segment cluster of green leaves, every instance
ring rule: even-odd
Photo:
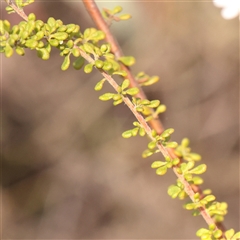
[[[79,25],[73,24],[64,25],[62,21],[50,17],[45,24],[42,20],[36,20],[36,16],[32,13],[28,17],[28,21],[23,21],[12,27],[7,20],[0,20],[0,52],[4,53],[6,57],[11,57],[15,51],[18,55],[24,56],[26,49],[36,50],[38,56],[44,60],[49,59],[52,47],[57,48],[60,52],[60,56],[65,57],[60,69],[65,70],[69,68],[71,56],[75,57],[73,67],[78,70],[84,66],[84,73],[90,73],[95,68],[110,75],[118,75],[123,79],[121,84],[119,85],[116,93],[104,93],[98,98],[103,101],[112,100],[114,106],[122,103],[125,98],[129,98],[137,112],[144,117],[146,123],[147,122],[157,118],[159,114],[165,112],[167,107],[158,100],[153,100],[141,99],[134,96],[139,93],[139,89],[135,87],[130,87],[130,82],[127,78],[127,73],[121,69],[121,63],[128,67],[135,63],[135,58],[131,56],[124,56],[116,59],[115,55],[111,53],[111,48],[110,44],[102,42],[105,37],[105,33],[94,28],[86,28],[82,34]],[[199,154],[191,152],[188,139],[184,138],[179,146],[176,141],[170,141],[171,136],[174,132],[174,128],[169,128],[159,134],[153,129],[149,135],[150,139],[146,150],[141,154],[145,158],[161,151],[162,147],[166,150],[172,148],[176,156],[175,159],[165,155],[164,160],[158,160],[153,162],[151,167],[156,170],[156,175],[162,175],[166,174],[167,170],[173,168],[187,182],[191,185],[201,185],[203,180],[199,175],[203,174],[207,168],[205,164],[195,165],[202,158]],[[196,216],[200,214],[199,209],[204,208],[216,222],[222,222],[227,212],[227,204],[215,201],[215,196],[211,194],[211,190],[206,189],[202,194],[197,192],[194,196],[194,200],[184,205],[185,209],[193,211],[193,215]],[[215,224],[211,224],[208,229],[198,229],[197,234],[202,240],[223,239],[223,234],[221,230],[217,229]],[[129,19],[131,16],[127,14],[116,16],[123,10],[119,5],[112,10],[104,9],[102,13],[107,22],[110,24],[112,20],[116,21]],[[176,183],[168,187],[168,194],[173,198],[185,199],[187,195],[184,184],[179,178]],[[130,138],[138,135],[142,136],[146,136],[146,129],[139,121],[133,121],[133,128],[122,133],[123,138]],[[149,86],[159,81],[159,76],[153,76],[151,77],[143,72],[136,74],[136,81],[142,86]],[[240,232],[235,234],[233,228],[225,232],[225,237],[230,240],[235,240],[240,238]],[[16,3],[19,9],[33,2],[33,0],[25,1],[18,0]],[[106,79],[104,78],[99,81],[95,86],[95,90],[98,91],[102,89]],[[81,55],[81,51],[92,57],[93,61],[87,62],[85,66],[85,58]],[[10,13],[14,12],[13,7],[9,6],[5,9]]]
[[[190,142],[188,138],[184,138],[183,140],[182,138],[181,144],[182,145],[180,145],[176,148],[174,152],[176,155],[176,156],[180,157],[185,160],[188,161],[199,161],[201,160],[201,156],[200,155],[196,153],[192,153],[191,150],[191,148],[189,148],[189,144]]]
[[[167,156],[166,158],[165,156],[165,161],[159,161],[161,160],[155,161],[153,162],[151,166],[152,168],[156,169],[156,174],[159,175],[164,175],[167,171],[169,169],[173,167],[174,166],[178,165],[180,161],[178,158],[176,158],[172,160],[171,159],[171,158]]]
[[[118,16],[118,14],[122,12],[122,10],[123,10],[121,6],[117,6],[115,7],[111,10],[106,8],[103,9],[102,14],[102,15],[107,23],[110,25],[111,24],[113,20],[118,22],[119,21],[123,20],[127,20],[131,18],[131,15],[129,14],[122,14]]]
[[[137,82],[138,82],[140,86],[148,86],[153,84],[159,81],[159,77],[157,76],[151,76],[151,77],[147,74],[144,72],[142,71],[138,73],[135,78]]]
[[[142,157],[145,158],[150,156],[156,153],[160,152],[159,147],[159,145],[161,145],[167,148],[175,148],[178,146],[177,142],[172,141],[171,143],[170,140],[171,135],[174,131],[174,129],[173,128],[169,128],[165,130],[159,136],[154,129],[153,131],[152,129],[151,135],[153,140],[148,143],[148,148],[142,153]]]
[[[211,240],[224,239],[223,236],[223,232],[221,230],[217,229],[216,230],[215,224],[211,224],[208,229],[202,228],[197,231],[196,235],[202,239],[200,240]],[[240,232],[236,233],[235,232],[233,229],[228,229],[230,230],[225,231],[224,235],[227,240],[236,240],[240,239]]]
[[[15,1],[16,4],[19,9],[23,9],[22,8],[27,6],[34,2],[34,0],[28,0],[24,1],[22,0],[19,0]],[[6,10],[9,14],[11,13],[15,13],[15,11],[12,7],[8,5],[5,9],[6,9]]]
[[[153,119],[158,117],[158,115],[166,111],[166,107],[164,104],[160,104],[160,102],[159,100],[155,100],[149,101],[151,100],[145,99],[135,98],[133,97],[132,101],[134,105],[136,110],[146,116],[145,121],[147,122]]]
[[[127,79],[125,79],[122,83],[118,88],[118,89],[117,93],[106,93],[100,96],[99,99],[103,101],[107,101],[111,99],[113,99],[113,105],[115,106],[122,103],[123,101],[123,97],[127,95],[133,96],[137,94],[139,91],[139,89],[135,87],[129,88],[130,84],[130,81]],[[101,90],[106,79],[102,79],[96,84],[95,89],[96,91]]]
[[[28,21],[22,21],[17,25],[11,26],[8,20],[0,20],[0,52],[5,53],[5,57],[11,57],[15,51],[18,55],[25,56],[25,49],[36,50],[38,56],[44,60],[48,60],[53,46],[54,47],[60,50],[60,56],[65,57],[61,67],[62,70],[67,70],[70,65],[70,56],[72,55],[76,58],[73,63],[73,67],[78,70],[81,69],[85,62],[85,60],[80,53],[80,49],[86,53],[93,56],[96,62],[86,64],[84,68],[85,73],[90,73],[94,67],[105,70],[110,74],[126,75],[127,74],[120,69],[119,61],[127,66],[131,66],[135,62],[134,58],[130,56],[122,57],[116,60],[114,55],[110,53],[110,44],[99,44],[99,42],[105,38],[105,34],[101,31],[94,28],[87,28],[82,34],[80,31],[80,26],[75,24],[70,24],[64,25],[61,20],[56,20],[50,16],[46,23],[40,20],[36,20],[36,16],[32,13],[28,17]]]

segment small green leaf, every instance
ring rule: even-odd
[[[18,46],[17,48],[16,46],[16,53],[21,56],[25,55],[25,51],[24,48]]]
[[[49,52],[46,48],[42,48],[38,50],[37,49],[37,53],[38,57],[39,57],[44,60],[48,60],[50,56]]]
[[[166,167],[168,168],[172,168],[173,165],[172,162],[167,162]]]
[[[225,234],[226,238],[228,239],[232,239],[233,236],[235,232],[234,229],[230,229],[226,231]],[[239,235],[239,237],[240,237],[240,236]]]
[[[112,99],[115,94],[113,93],[106,93],[102,95],[99,97],[100,100],[105,101]]]
[[[131,56],[123,56],[125,57],[121,57],[117,59],[125,65],[128,66],[132,66],[135,62],[135,58]]]
[[[33,39],[30,39],[26,40],[26,41],[25,45],[29,48],[33,49],[37,47],[38,45],[38,41]]]
[[[57,47],[59,45],[59,41],[56,39],[49,39],[48,41],[52,46]]]
[[[156,109],[156,113],[159,114],[165,112],[167,108],[166,107],[164,104],[162,104]]]
[[[167,144],[166,142],[166,147],[169,148],[175,148],[179,145],[178,144],[177,142],[168,142]]]
[[[139,89],[135,87],[132,88],[126,90],[127,95],[128,94],[132,96],[133,96],[139,93]]]
[[[206,200],[208,202],[214,201],[216,198],[214,195],[208,195],[202,199]]]
[[[70,54],[69,54],[67,55],[66,55],[63,62],[61,66],[61,69],[64,71],[68,69],[70,65]]]
[[[105,37],[105,33],[102,31],[99,30],[97,31],[91,35],[91,40],[95,41],[99,41],[104,39]]]
[[[30,13],[28,16],[28,20],[34,20],[35,22],[36,18],[36,17],[34,13]]]
[[[58,40],[62,41],[68,38],[68,34],[65,32],[58,32],[51,35],[51,36]]]
[[[154,154],[154,152],[152,152],[148,149],[147,149],[142,153],[142,157],[145,158],[146,158]]]
[[[62,52],[63,55],[61,56],[63,56],[70,53],[70,49],[69,48],[65,48]]]
[[[149,86],[154,84],[155,83],[159,81],[159,77],[158,76],[155,76],[151,77],[146,81],[141,84],[141,85],[145,86]]]
[[[104,63],[102,62],[104,61],[102,61],[98,59],[98,60],[95,61],[95,66],[98,68],[102,68]]]
[[[220,229],[216,230],[213,234],[213,236],[215,239],[219,239],[222,235],[223,234],[221,230]]]
[[[240,231],[238,232],[233,236],[232,240],[239,240],[240,238]]]
[[[133,123],[134,126],[139,127],[141,126],[139,122],[135,121]]]
[[[190,142],[188,138],[184,138],[183,140],[182,138],[181,145],[182,146],[185,148],[188,147]]]
[[[200,237],[204,234],[208,234],[209,232],[209,230],[204,228],[200,228],[196,233],[196,236]]]
[[[135,136],[138,134],[139,128],[137,127],[133,129],[132,130],[132,135]]]
[[[200,197],[200,193],[198,192],[194,194],[194,199],[198,201],[199,201]]]
[[[205,172],[207,168],[206,164],[202,164],[200,165],[195,168],[191,170],[190,169],[190,173],[195,174],[201,174]]]
[[[67,32],[68,33],[72,33],[75,29],[76,25],[74,24],[69,24],[65,26],[67,27],[66,33]]]
[[[120,13],[122,11],[122,7],[121,6],[118,6],[114,7],[114,8],[112,12],[114,14]]]
[[[188,210],[192,210],[195,209],[196,204],[194,203],[187,203],[189,204],[185,204],[184,208]]]
[[[139,106],[137,108],[136,106],[136,111],[141,112],[145,111],[144,110],[144,108]]]
[[[112,66],[112,64],[110,62],[106,61],[105,61],[103,66],[102,69],[106,71],[107,71],[111,70]]]
[[[148,107],[153,108],[155,108],[159,106],[160,102],[159,100],[152,100],[148,105]]]
[[[115,106],[116,106],[122,103],[123,101],[123,99],[119,99],[113,102],[114,107]]]
[[[44,36],[44,32],[43,31],[39,31],[36,33],[37,39],[35,40],[39,40],[43,38]]]
[[[156,161],[152,163],[151,168],[158,168],[163,166],[166,165],[166,162],[158,161]]]
[[[6,6],[5,10],[9,13],[7,14],[13,13],[16,11],[10,6]]]
[[[94,48],[92,44],[86,42],[86,43],[83,44],[83,47],[86,53],[93,53],[94,52]]]
[[[87,73],[91,73],[93,68],[93,64],[91,63],[87,64],[86,64],[84,68],[84,72]]]
[[[125,79],[122,83],[121,85],[122,89],[123,90],[124,90],[129,87],[130,83],[131,82],[127,79]]]
[[[77,70],[81,69],[84,64],[85,60],[82,56],[78,57],[73,63],[73,67]]]
[[[176,198],[181,191],[182,191],[180,187],[179,189],[179,187],[175,185],[171,185],[170,187],[169,185],[168,192],[168,196],[169,194],[172,198]]]
[[[22,8],[23,0],[17,0],[16,3],[16,5],[19,6],[17,7],[21,9]]]
[[[187,173],[183,175],[185,176],[183,177],[187,180],[186,181],[190,182],[192,179],[192,174],[188,173]]]
[[[191,159],[195,161],[200,161],[201,160],[201,156],[199,154],[195,153],[190,153],[188,154]]]
[[[74,44],[73,40],[68,40],[66,44],[68,48],[73,48]]]
[[[127,75],[126,71],[121,70],[113,72],[113,75],[119,75],[124,77],[128,76]]]
[[[131,18],[131,15],[129,14],[124,14],[118,17],[122,20],[127,20]]]
[[[144,128],[140,128],[139,131],[139,135],[143,137],[143,135],[144,137],[146,133]]]
[[[157,141],[150,141],[152,142],[148,143],[148,148],[151,150],[155,148],[157,143],[155,142]]]
[[[167,169],[167,166],[163,166],[161,167],[156,170],[156,174],[159,175],[164,175],[167,171],[168,167]]]
[[[168,128],[170,129],[166,129],[160,136],[163,138],[166,138],[170,136],[174,131],[174,129],[172,128]]]
[[[84,38],[85,39],[89,38],[92,33],[96,31],[96,29],[92,28],[89,28],[85,29],[85,30],[83,34]]]
[[[174,158],[172,161],[173,165],[175,166],[179,164],[180,163],[180,159],[178,158]]]
[[[198,176],[194,176],[192,180],[195,185],[201,185],[203,183],[203,179],[202,178]]]
[[[106,80],[104,77],[102,80],[101,80],[96,84],[94,89],[96,90],[94,91],[98,91],[102,89],[103,85]]]
[[[110,45],[108,44],[103,44],[102,46],[101,44],[100,51],[103,53],[109,53],[111,49]]]
[[[114,102],[115,101],[119,101],[117,100],[122,99],[122,95],[120,94],[115,94],[113,97]]]
[[[74,57],[79,57],[80,56],[80,52],[79,49],[75,48],[73,48],[72,51],[71,51]]]
[[[203,189],[203,194],[206,195],[208,195],[212,193],[211,189],[205,189],[204,191]]]
[[[128,138],[132,137],[132,130],[128,130],[124,132],[123,131],[122,136],[124,138]]]
[[[4,20],[3,22],[4,28],[7,32],[9,32],[11,27],[11,25],[9,21],[8,20]]]
[[[49,17],[51,18],[48,18],[47,23],[51,28],[55,26],[56,22],[56,21],[53,17]]]
[[[8,58],[12,56],[14,51],[13,52],[13,48],[8,44],[6,44],[5,51],[5,56],[8,57]]]

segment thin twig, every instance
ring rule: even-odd
[[[27,16],[23,10],[23,9],[18,8],[12,1],[13,0],[5,0],[8,5],[12,7],[14,11],[26,21],[28,21],[28,17]]]
[[[124,56],[122,51],[118,43],[112,34],[107,24],[101,14],[94,0],[82,0],[89,14],[99,29],[103,31],[106,36],[106,40],[111,46],[111,50],[117,59],[122,56]],[[192,184],[192,186],[186,181],[182,175],[178,174],[175,167],[173,167],[173,171],[184,185],[186,193],[187,193],[193,202],[195,201],[194,196],[195,192],[199,192],[201,196],[203,196],[202,191],[200,187]],[[120,63],[123,70],[127,71],[127,77],[130,81],[132,87],[138,87],[140,91],[137,97],[139,97],[142,99],[147,99],[145,94],[142,89],[137,82],[131,72],[129,68],[124,65]],[[159,118],[149,121],[149,125],[159,134],[164,130],[163,124],[161,122]],[[214,223],[214,221],[208,213],[205,208],[199,208],[200,212],[203,217],[208,224],[208,225]],[[172,149],[165,149],[163,153],[163,146],[158,146],[160,150],[164,156],[170,156],[172,160],[177,157]],[[141,115],[137,112],[136,114],[134,108],[130,107],[130,103],[128,103],[129,98],[126,103],[135,116],[144,127],[145,123],[139,118],[135,115]],[[219,229],[224,230],[225,228],[222,223],[215,223]],[[109,76],[104,76],[109,82],[112,86]],[[148,133],[148,131],[144,130]],[[151,133],[150,136],[151,139]]]

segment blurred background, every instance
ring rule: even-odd
[[[183,209],[183,201],[173,200],[167,195],[167,187],[177,181],[172,171],[160,178],[150,166],[153,161],[163,159],[160,154],[143,160],[140,155],[146,148],[148,142],[146,138],[123,139],[120,133],[132,127],[133,116],[125,105],[113,107],[111,101],[103,102],[98,100],[100,93],[94,91],[94,86],[101,77],[97,71],[87,75],[72,68],[65,72],[59,70],[63,59],[57,51],[53,51],[50,61],[43,61],[37,57],[35,51],[27,51],[25,58],[15,55],[8,59],[1,55],[2,91],[2,234],[3,239],[196,239],[195,233],[200,227],[208,227],[201,217],[192,217],[190,212]],[[229,212],[225,219],[225,226],[239,231],[239,62],[239,19],[225,20],[221,17],[220,12],[210,1],[174,2],[107,1],[97,3],[100,7],[112,8],[117,5],[121,5],[126,13],[130,13],[133,18],[125,22],[114,23],[111,27],[125,54],[135,56],[137,61],[132,70],[134,74],[143,71],[150,75],[160,75],[160,80],[155,86],[143,88],[150,100],[159,98],[169,109],[160,117],[166,129],[172,126],[175,130],[172,139],[179,142],[185,137],[190,138],[192,151],[202,154],[202,162],[207,164],[208,170],[203,176],[204,180],[203,189],[211,188],[218,201],[229,203]],[[50,15],[65,22],[80,24],[82,32],[86,27],[94,27],[94,23],[87,14],[82,3],[74,1],[38,1],[26,8],[26,13],[34,12],[38,19],[46,21]],[[22,20],[16,15],[7,15],[4,10],[6,4],[2,3],[2,19],[8,19],[13,24]],[[103,92],[112,89],[105,84]]]

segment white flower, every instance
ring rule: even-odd
[[[240,0],[213,0],[213,2],[216,7],[220,7],[223,8],[221,12],[222,17],[226,19],[231,19],[236,17],[239,16],[239,21],[240,19]]]

